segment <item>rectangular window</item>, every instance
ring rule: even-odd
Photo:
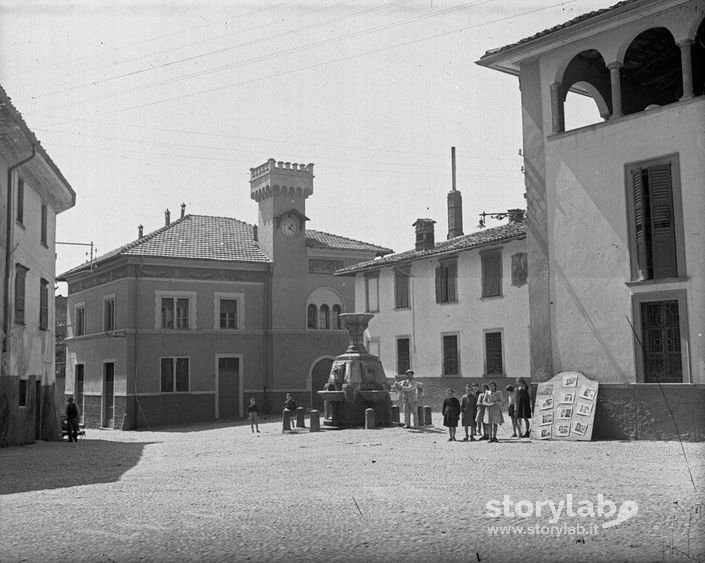
[[[14,320],[16,324],[25,324],[26,289],[26,276],[28,269],[20,264],[16,264],[15,277],[15,293]]]
[[[410,338],[397,338],[397,374],[403,374],[410,369]]]
[[[410,268],[397,268],[395,271],[395,309],[410,308]]]
[[[116,311],[115,306],[115,296],[108,296],[104,298],[103,307],[104,305],[104,331],[111,331],[115,330],[116,325],[115,320]]]
[[[479,253],[481,257],[482,285],[482,297],[494,297],[501,296],[502,276],[501,251],[496,250]]]
[[[379,271],[365,276],[366,307],[367,312],[379,312]]]
[[[456,293],[457,279],[457,260],[442,261],[436,269],[436,303],[452,303],[457,301]]]
[[[161,358],[161,392],[167,393],[176,392],[188,392],[189,388],[189,358]]]
[[[24,224],[24,180],[19,177],[17,187],[17,208],[16,219],[19,223]]]
[[[443,335],[442,339],[443,353],[443,375],[459,375],[459,362],[458,339],[457,335],[453,334],[454,335]]]
[[[22,407],[26,406],[27,402],[27,380],[22,380],[22,378],[19,382],[19,390],[18,392],[19,406]]]
[[[485,332],[485,375],[501,375],[504,373],[503,366],[502,333],[500,332]]]
[[[665,158],[627,167],[627,190],[633,279],[644,280],[671,278],[684,275],[684,246],[682,240],[682,216],[678,178],[678,164],[676,158]]]
[[[39,324],[39,330],[47,330],[49,327],[49,282],[44,279],[40,279],[40,301]]]
[[[161,328],[166,329],[189,329],[189,312],[190,304],[188,298],[172,297],[161,297]]]
[[[48,242],[47,234],[48,230],[47,226],[48,218],[48,208],[46,204],[41,204],[41,217],[40,240],[42,245],[47,246]]]
[[[75,335],[77,336],[86,335],[85,310],[85,305],[82,304],[75,307]]]
[[[238,329],[237,320],[237,306],[238,304],[236,299],[220,299],[220,329]]]

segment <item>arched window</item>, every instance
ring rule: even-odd
[[[680,48],[676,44],[672,34],[665,28],[652,28],[641,33],[633,40],[626,52],[621,71],[623,114],[627,115],[642,111],[651,106],[659,106],[677,102],[682,95],[683,86],[682,81]]]
[[[328,305],[324,304],[320,306],[319,319],[319,328],[325,330],[330,329],[330,310]]]
[[[573,58],[566,68],[561,81],[561,103],[563,103],[564,129],[566,131],[594,123],[600,123],[604,119],[608,117],[611,111],[611,96],[610,73],[606,66],[602,56],[597,50],[591,49],[580,53]]]
[[[332,314],[331,325],[333,329],[341,329],[341,325],[339,316],[341,312],[341,307],[338,305],[333,305],[332,310]]]
[[[314,329],[318,328],[317,321],[317,307],[313,304],[309,304],[307,311],[307,328]]]

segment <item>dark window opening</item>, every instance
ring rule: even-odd
[[[681,55],[680,50],[670,32],[665,28],[652,28],[641,33],[632,42],[626,52],[621,71],[623,114],[626,115],[642,111],[653,106],[662,106],[678,101],[683,93],[682,86]]]
[[[411,368],[410,361],[410,340],[407,338],[399,338],[397,341],[397,374],[403,374]]]
[[[641,303],[642,338],[644,361],[644,380],[648,383],[683,383],[679,307],[677,299],[670,301],[647,302]]]
[[[486,369],[486,375],[500,375],[504,373],[503,366],[502,339],[502,332],[489,332],[485,334]]]
[[[443,375],[459,375],[459,361],[458,348],[457,335],[444,335],[442,340],[443,344]]]

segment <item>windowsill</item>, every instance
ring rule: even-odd
[[[411,307],[409,306],[405,306],[407,307],[396,307],[392,310],[397,311],[407,311],[411,310]]]
[[[453,305],[458,303],[457,299],[456,301],[449,301],[441,302],[437,302],[437,304],[442,305]]]
[[[440,378],[462,378],[463,376],[463,375],[459,373],[457,374],[441,374]]]
[[[505,296],[502,294],[498,294],[500,295],[485,296],[481,296],[480,300],[482,301],[487,300],[494,300],[503,298]]]
[[[633,281],[629,281],[625,282],[626,286],[631,288],[648,287],[669,284],[683,284],[689,281],[690,278],[686,276],[681,277],[663,278]]]

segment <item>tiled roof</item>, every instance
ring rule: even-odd
[[[94,266],[118,256],[145,256],[194,259],[232,262],[268,263],[272,260],[262,251],[254,237],[254,226],[233,218],[195,215],[186,216],[123,246],[97,258],[93,262]],[[315,248],[326,248],[340,250],[361,250],[375,252],[380,255],[392,251],[389,249],[331,234],[306,230],[306,245]],[[90,264],[83,264],[60,275],[59,279],[90,268]]]
[[[480,59],[480,63],[485,59],[503,52],[553,33],[580,23],[621,7],[638,2],[643,0],[624,0],[604,9],[597,10],[583,14],[564,23],[544,30],[526,38],[520,40],[512,44],[507,45],[500,48],[489,50]]]
[[[94,260],[94,266],[117,256],[145,256],[211,260],[231,262],[248,262],[265,263],[271,261],[267,255],[261,251],[253,236],[254,226],[232,218],[195,215],[190,214],[104,255]],[[61,278],[88,268],[90,264],[85,264],[61,274]]]
[[[487,229],[473,233],[456,237],[452,239],[437,243],[431,250],[410,250],[385,256],[381,258],[349,266],[337,271],[335,275],[344,275],[391,265],[414,261],[436,255],[452,253],[484,246],[504,241],[524,238],[526,234],[526,228],[524,223],[515,222],[505,225]]]
[[[323,248],[341,250],[358,250],[374,252],[380,255],[390,254],[393,250],[364,242],[324,232],[312,230],[306,230],[306,246],[312,248]]]

